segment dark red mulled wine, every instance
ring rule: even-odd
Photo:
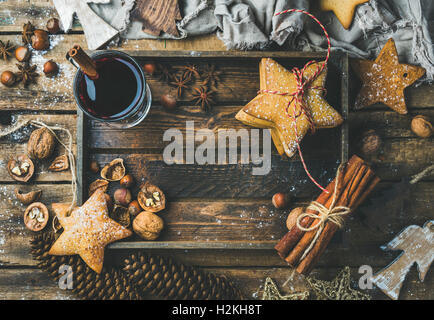
[[[94,58],[99,76],[97,80],[92,80],[82,72],[78,79],[78,97],[80,101],[80,105],[91,115],[97,118],[107,120],[115,120],[123,118],[134,112],[137,106],[143,101],[144,89],[144,82],[140,72],[134,64],[126,59],[115,55],[111,55]]]

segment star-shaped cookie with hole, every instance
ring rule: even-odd
[[[327,11],[333,11],[339,21],[345,29],[349,29],[352,23],[354,15],[355,15],[356,7],[361,4],[368,2],[368,0],[343,0],[345,1],[339,0],[319,0],[320,10]]]
[[[70,215],[67,215],[70,204],[54,203],[52,207],[64,231],[49,250],[49,255],[71,255],[78,254],[91,269],[98,273],[102,271],[104,256],[104,249],[106,245],[113,242],[130,236],[132,232],[126,228],[109,218],[107,206],[104,194],[102,190],[98,189],[85,203],[83,206],[73,209]]]
[[[411,85],[425,74],[424,68],[406,64],[399,64],[398,55],[394,40],[391,37],[385,45],[376,59],[373,61],[358,59],[352,60],[351,65],[362,81],[362,87],[355,101],[355,110],[378,103],[382,103],[388,106],[393,110],[401,114],[407,114],[407,108],[405,100],[404,89]]]
[[[338,112],[331,107],[324,98],[324,90],[321,90],[325,85],[327,73],[327,66],[323,70],[305,91],[303,95],[307,112],[303,112],[301,106],[289,95],[281,95],[262,91],[276,91],[291,94],[297,91],[297,83],[295,75],[282,66],[271,58],[263,58],[260,63],[259,69],[260,77],[260,93],[236,114],[236,119],[248,125],[258,128],[264,128],[271,129],[271,135],[274,143],[280,155],[286,154],[288,157],[292,157],[295,153],[297,149],[297,141],[301,141],[311,127],[307,111],[311,114],[312,124],[315,128],[330,128],[338,126],[344,121]],[[306,79],[314,75],[322,63],[314,63],[305,69],[303,78]]]

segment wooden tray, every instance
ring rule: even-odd
[[[308,179],[297,156],[291,159],[280,157],[272,145],[272,170],[267,176],[251,176],[252,165],[199,165],[177,164],[169,166],[164,163],[161,155],[168,142],[163,142],[162,137],[166,129],[177,128],[185,133],[185,120],[195,120],[195,130],[205,127],[216,131],[221,128],[252,129],[234,119],[235,113],[255,96],[259,86],[259,62],[262,57],[271,57],[289,69],[295,66],[301,67],[311,59],[322,60],[325,56],[320,53],[282,52],[201,52],[135,51],[127,53],[133,56],[142,64],[148,61],[176,65],[213,63],[222,71],[221,82],[217,87],[216,104],[208,115],[190,102],[192,94],[186,91],[177,111],[167,112],[158,104],[159,97],[171,88],[154,78],[148,78],[154,101],[147,118],[139,126],[125,130],[114,129],[100,122],[91,120],[78,111],[77,139],[78,202],[83,203],[87,198],[87,185],[99,177],[88,170],[90,161],[96,159],[101,167],[116,157],[124,158],[128,172],[134,175],[138,184],[148,179],[164,191],[168,200],[168,208],[159,214],[165,220],[166,226],[158,241],[141,241],[137,238],[111,244],[108,248],[117,249],[146,248],[151,249],[224,249],[233,250],[250,249],[269,250],[285,232],[285,220],[288,212],[273,209],[270,199],[275,192],[290,192],[295,198],[294,202],[308,202],[320,192]],[[341,127],[316,131],[314,136],[306,136],[302,144],[303,153],[311,173],[325,186],[333,177],[339,163],[348,159],[348,126],[346,122]],[[344,55],[337,65],[330,63],[326,87],[328,92],[326,98],[333,107],[346,119],[348,115],[348,57]],[[110,183],[109,194],[119,187],[119,183]],[[132,191],[136,195],[137,185]]]

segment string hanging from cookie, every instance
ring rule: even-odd
[[[328,46],[327,53],[324,63],[318,65],[317,69],[313,74],[313,75],[304,79],[304,75],[307,68],[313,64],[317,63],[314,59],[306,63],[302,69],[295,67],[292,70],[296,80],[296,90],[293,92],[284,92],[268,90],[259,90],[258,93],[266,93],[284,96],[290,96],[291,98],[286,108],[287,116],[293,119],[295,135],[295,139],[299,155],[305,172],[313,183],[324,192],[330,193],[316,181],[310,173],[308,169],[301,150],[297,129],[297,118],[304,114],[307,118],[312,132],[315,132],[315,128],[311,111],[306,104],[305,98],[304,96],[306,91],[311,89],[323,91],[327,90],[321,86],[313,86],[312,84],[315,80],[323,71],[327,65],[331,51],[331,44],[329,35],[322,23],[314,16],[308,12],[300,9],[289,9],[277,13],[273,16],[278,16],[287,13],[301,13],[306,15],[313,19],[322,29],[327,39]],[[291,115],[289,111],[290,107],[293,102],[295,102],[295,106]]]

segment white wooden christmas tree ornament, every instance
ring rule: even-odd
[[[91,51],[97,49],[109,41],[119,33],[118,31],[107,23],[101,18],[89,7],[88,3],[98,3],[105,4],[110,3],[110,0],[53,0],[54,4],[58,13],[65,32],[72,28],[74,12],[76,14],[82,26],[87,42],[88,47]]]
[[[434,258],[434,219],[425,223],[423,227],[412,225],[405,229],[383,248],[385,250],[400,250],[404,251],[392,263],[371,278],[374,284],[392,299],[398,300],[400,290],[408,272],[409,272],[414,263],[418,265],[419,279],[423,282],[426,275]]]

